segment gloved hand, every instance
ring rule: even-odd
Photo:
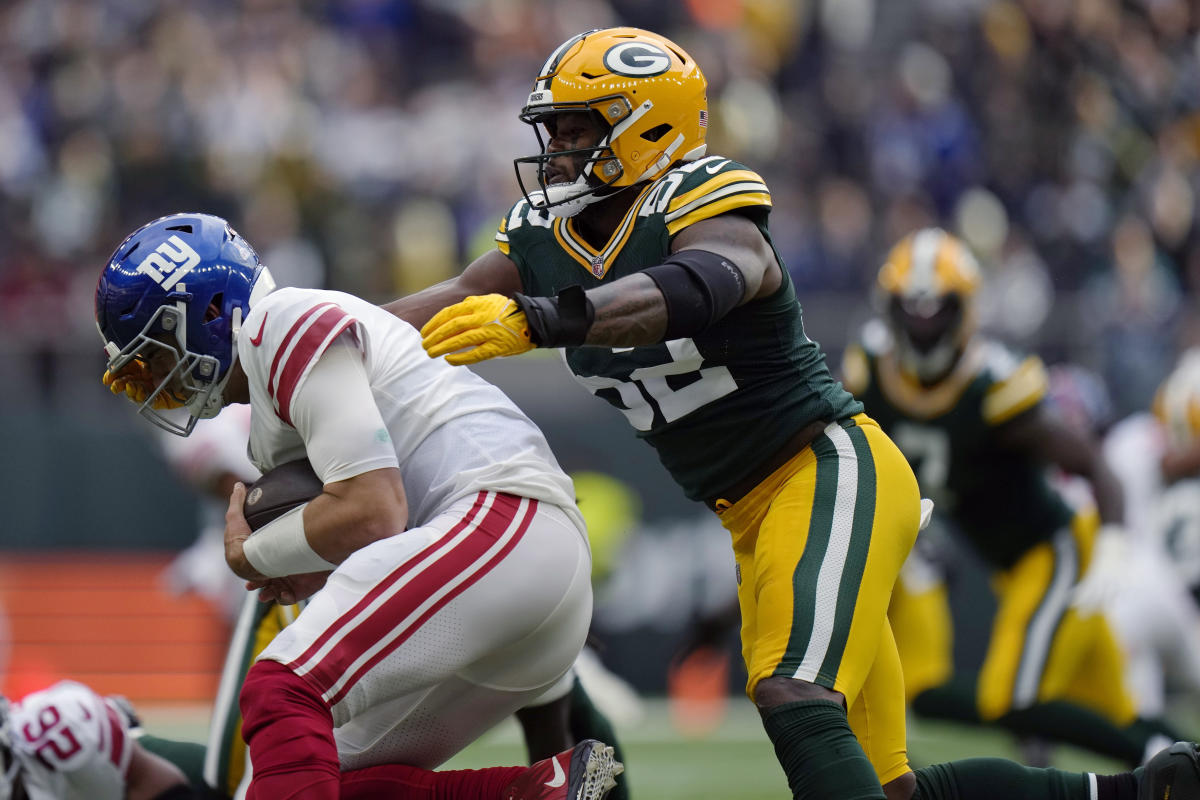
[[[1101,612],[1120,590],[1125,580],[1129,562],[1129,547],[1125,533],[1119,526],[1109,524],[1101,527],[1093,546],[1089,566],[1073,590],[1072,606],[1084,616]]]
[[[930,523],[935,504],[933,500],[926,498],[920,498],[920,516],[919,531],[925,529]]]
[[[105,371],[102,377],[102,383],[117,395],[124,394],[137,405],[141,406],[157,385],[147,366],[136,358],[129,361],[115,373],[109,370]],[[164,390],[158,393],[151,406],[159,410],[179,408],[185,405],[184,401]]]
[[[468,296],[463,301],[442,309],[421,329],[422,344],[431,358],[446,355],[447,362],[453,365],[471,364],[497,357],[517,355],[535,348],[526,315],[513,300],[499,294]]]

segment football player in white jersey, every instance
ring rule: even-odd
[[[499,390],[472,374],[426,358],[416,330],[381,309],[349,294],[307,289],[278,289],[251,247],[222,219],[202,214],[175,214],[142,226],[117,247],[97,284],[96,318],[109,360],[108,382],[138,402],[140,413],[166,430],[186,436],[199,418],[213,416],[229,403],[251,404],[250,458],[261,472],[306,457],[324,484],[324,493],[251,534],[241,511],[246,489],[238,483],[226,511],[226,559],[232,570],[270,599],[311,599],[296,621],[279,633],[249,670],[240,699],[253,776],[247,797],[363,798],[403,789],[405,798],[457,797],[484,800],[599,800],[621,770],[609,747],[591,739],[532,766],[449,772],[430,771],[502,719],[534,701],[561,698],[564,716],[572,663],[583,644],[591,614],[590,553],[570,479],[560,470],[541,433]]]
[[[1105,600],[1105,611],[1126,657],[1126,682],[1137,704],[1140,717],[1162,716],[1167,710],[1167,686],[1200,697],[1200,613],[1179,574],[1187,562],[1177,536],[1168,543],[1163,532],[1184,530],[1174,512],[1185,506],[1195,523],[1200,523],[1200,504],[1193,501],[1182,506],[1172,501],[1180,495],[1164,489],[1161,462],[1168,448],[1163,397],[1171,388],[1173,416],[1187,406],[1176,402],[1174,376],[1165,383],[1154,412],[1140,412],[1123,418],[1105,430],[1109,405],[1106,389],[1098,376],[1074,365],[1058,365],[1049,369],[1049,401],[1066,422],[1090,434],[1103,434],[1103,458],[1119,480],[1125,500],[1128,547],[1123,556],[1124,568]],[[1071,504],[1082,508],[1095,503],[1087,483],[1067,475],[1055,475],[1055,481]]]
[[[188,800],[202,797],[189,786],[183,774],[174,765],[142,748],[130,732],[130,720],[117,704],[77,682],[63,681],[12,704],[0,696],[0,797],[4,800]]]

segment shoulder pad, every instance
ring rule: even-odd
[[[241,353],[249,352],[250,357],[245,359],[248,376],[254,371],[272,400],[277,416],[287,424],[291,424],[291,401],[313,365],[335,339],[344,332],[350,331],[362,347],[365,338],[357,320],[336,302],[337,293],[306,289],[285,288],[276,291],[255,306],[247,320],[243,335],[249,336],[249,348],[238,347]]]
[[[510,255],[510,233],[523,226],[551,229],[554,217],[545,212],[534,209],[526,199],[523,198],[517,201],[501,221],[495,237],[497,248],[506,255]]]
[[[983,369],[989,381],[982,403],[982,416],[989,425],[998,425],[1035,406],[1045,397],[1048,390],[1048,377],[1043,361],[1036,355],[1021,356],[997,342],[989,341],[983,343],[984,348]]]
[[[673,236],[691,224],[737,208],[760,207],[767,212],[772,204],[769,190],[760,176],[740,163],[718,156],[711,156],[673,169],[656,181],[639,212],[639,216],[663,215],[669,235]]]

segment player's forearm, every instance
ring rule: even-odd
[[[419,329],[441,309],[459,302],[472,293],[463,289],[457,279],[450,279],[413,294],[405,296],[383,305],[382,308]]]
[[[391,468],[367,472],[346,480],[327,484],[323,493],[308,504],[304,512],[305,534],[312,549],[326,560],[336,564],[363,547],[403,531],[407,523],[407,507],[397,470]]]
[[[667,326],[667,310],[663,294],[649,277],[634,275],[589,291],[587,295],[595,310],[595,316],[587,334],[586,344],[594,346],[625,347],[652,344],[662,341]]]

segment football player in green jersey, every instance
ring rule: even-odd
[[[687,496],[708,505],[731,533],[737,566],[747,693],[757,705],[795,798],[1134,798],[1138,778],[1033,770],[992,758],[910,770],[905,752],[903,678],[886,611],[895,578],[917,534],[922,511],[916,481],[902,454],[830,374],[819,346],[805,335],[795,291],[767,232],[770,192],[760,176],[741,164],[706,152],[706,81],[693,59],[673,41],[640,29],[614,28],[575,35],[554,50],[537,77],[521,116],[538,134],[542,152],[516,162],[537,172],[500,225],[496,249],[471,263],[460,276],[388,305],[392,312],[421,327],[427,352],[461,365],[538,348],[562,346],[569,369],[588,390],[616,406],[651,446]],[[1200,782],[1191,743],[1162,757],[1177,766],[1175,797],[1188,793],[1181,781]]]
[[[1158,742],[1177,738],[1164,722],[1138,719],[1124,680],[1123,656],[1100,608],[1107,591],[1114,591],[1123,567],[1123,496],[1119,482],[1105,463],[1097,441],[1042,408],[1049,384],[1042,362],[1036,356],[1020,357],[975,331],[973,299],[981,278],[974,258],[962,241],[938,228],[911,233],[892,248],[876,280],[887,325],[869,325],[862,343],[847,349],[842,379],[905,453],[922,487],[994,573],[998,604],[987,651],[968,707],[979,719],[1082,746],[1138,764]],[[906,676],[946,675],[933,667],[939,653],[948,665],[948,638],[941,647],[928,647],[928,631],[939,629],[935,587],[904,587],[904,572],[891,609],[894,632],[921,631],[927,646],[914,649],[915,665],[904,664]],[[1090,480],[1098,512],[1075,512],[1052,485],[1045,470],[1050,463]],[[964,718],[951,693],[962,685],[957,681],[913,698],[915,708]]]

